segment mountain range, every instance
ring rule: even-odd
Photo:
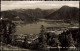
[[[63,6],[59,9],[51,9],[43,10],[39,8],[33,9],[17,9],[4,11],[1,11],[1,17],[10,19],[11,20],[15,20],[16,17],[19,17],[18,21],[19,20],[21,20],[25,22],[26,23],[30,23],[36,21],[40,19],[44,19],[57,20],[65,20],[78,21],[79,19],[79,8],[66,6]]]

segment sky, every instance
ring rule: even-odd
[[[78,7],[79,9],[79,1],[1,1],[1,11],[9,10],[16,9],[35,9],[35,8],[48,9],[59,8],[65,5],[72,7]]]

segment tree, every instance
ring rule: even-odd
[[[2,24],[2,28],[1,29],[5,30],[3,31],[3,35],[1,36],[3,36],[3,40],[5,41],[2,42],[7,43],[9,44],[10,42],[11,44],[12,38],[11,36],[14,36],[10,34],[13,34],[15,31],[15,24],[13,23],[9,20],[0,20],[2,21],[1,26]]]

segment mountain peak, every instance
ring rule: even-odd
[[[78,20],[79,16],[78,17],[79,13],[79,9],[74,7],[64,6],[63,5],[60,9],[54,12],[46,17],[44,18],[47,19],[51,19],[56,20],[54,19],[59,20],[69,20],[67,19],[74,20]]]
[[[65,6],[60,7],[62,8],[69,8],[69,6],[65,5]]]

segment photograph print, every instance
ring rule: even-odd
[[[0,51],[80,51],[80,42],[79,25],[79,1],[45,1],[47,2],[43,1],[1,1],[1,10],[0,14],[1,12],[0,23]]]

